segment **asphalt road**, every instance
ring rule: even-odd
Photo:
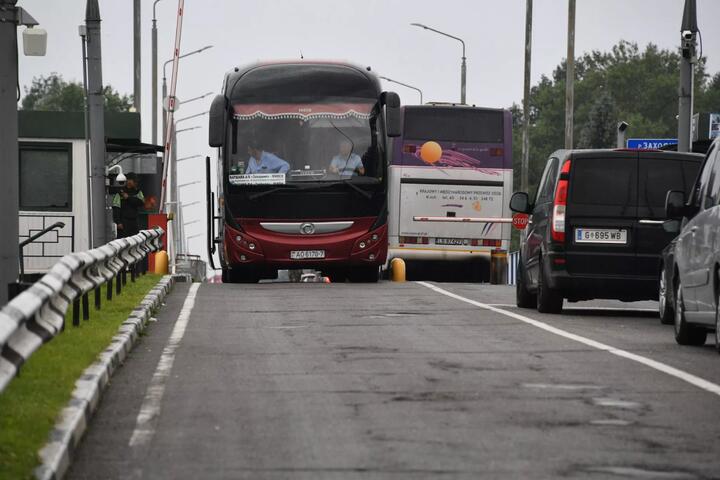
[[[111,383],[67,478],[76,479],[117,478],[170,479],[221,478],[234,479],[617,478],[695,479],[720,478],[720,395],[689,383],[687,377],[708,380],[710,389],[720,383],[720,360],[711,343],[701,348],[676,346],[671,327],[659,325],[652,303],[588,302],[570,305],[565,314],[554,316],[515,308],[512,288],[469,284],[437,284],[449,294],[497,306],[503,311],[490,311],[417,283],[373,285],[330,284],[201,285],[192,306],[190,286],[179,284],[133,354]],[[680,378],[663,371],[667,366],[682,370]],[[648,366],[632,356],[662,362]],[[591,341],[618,349],[608,353]]]

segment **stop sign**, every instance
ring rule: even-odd
[[[527,227],[529,219],[528,214],[522,213],[515,213],[512,218],[512,223],[515,228],[519,230],[523,230]]]

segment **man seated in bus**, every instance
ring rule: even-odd
[[[339,153],[332,158],[329,170],[331,173],[338,174],[343,177],[350,177],[354,175],[365,175],[365,169],[360,156],[353,152],[353,144],[348,140],[343,140],[340,144],[339,149]]]
[[[248,148],[248,154],[251,156],[249,160],[245,174],[270,173],[285,173],[289,170],[290,166],[288,162],[269,152],[265,151],[255,142],[251,142]]]

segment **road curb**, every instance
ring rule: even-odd
[[[67,405],[60,413],[48,441],[38,453],[41,463],[34,471],[34,476],[40,480],[55,480],[63,478],[69,468],[74,451],[80,442],[97,407],[103,392],[115,370],[121,365],[138,340],[139,336],[145,328],[154,311],[158,309],[176,281],[172,275],[166,275],[156,284],[122,324],[106,349],[100,353],[98,360],[88,367],[76,382],[74,391]]]

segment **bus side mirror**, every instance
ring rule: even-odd
[[[209,147],[222,147],[224,142],[227,117],[226,102],[224,95],[217,95],[213,100],[210,107],[209,116]]]
[[[530,214],[532,210],[530,203],[528,194],[524,192],[517,192],[512,195],[510,202],[510,209],[515,212],[520,213]]]
[[[683,191],[667,191],[665,206],[666,217],[669,219],[679,219],[683,217],[685,213],[685,196]]]
[[[383,102],[385,106],[386,114],[386,132],[389,137],[398,137],[402,135],[401,126],[401,120],[400,99],[396,92],[384,92],[382,95]]]

